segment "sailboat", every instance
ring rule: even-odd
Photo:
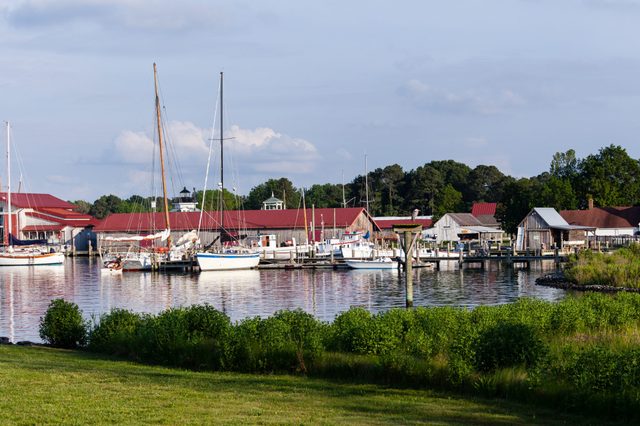
[[[216,250],[209,252],[200,252],[196,253],[197,261],[201,271],[217,271],[226,270],[249,269],[257,267],[260,260],[260,255],[257,251],[238,245],[224,247],[225,240],[229,240],[231,236],[229,232],[225,229],[224,212],[224,203],[222,201],[220,209],[220,240],[221,246]],[[221,71],[220,76],[220,178],[220,191],[221,197],[224,193],[224,163],[223,159],[224,151],[223,126],[223,74]]]
[[[189,233],[180,238],[177,245],[172,244],[171,230],[164,162],[164,150],[162,120],[158,86],[157,67],[154,62],[155,107],[158,137],[159,155],[163,195],[164,219],[164,230],[155,233],[144,235],[134,235],[122,237],[106,237],[103,241],[114,244],[126,244],[126,250],[111,250],[103,255],[103,269],[111,270],[110,265],[117,264],[125,271],[148,271],[160,266],[164,262],[183,259],[186,255],[188,250],[196,243],[197,237]]]
[[[7,211],[4,232],[6,247],[4,251],[0,253],[0,266],[24,266],[47,265],[64,264],[64,254],[59,252],[47,252],[35,246],[28,247],[26,246],[15,250],[13,244],[15,239],[12,234],[13,226],[12,210],[11,189],[11,163],[10,154],[11,152],[10,123],[6,121],[7,141]]]

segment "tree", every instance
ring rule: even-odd
[[[83,214],[87,214],[91,211],[92,205],[92,204],[86,201],[82,200],[78,200],[74,201],[68,201],[72,204],[76,206],[76,211]]]
[[[629,157],[625,149],[619,146],[611,145],[602,149],[595,155],[590,155],[580,163],[580,178],[581,186],[580,190],[581,202],[586,203],[587,196],[592,196],[596,205],[601,207],[612,206],[625,206],[638,204],[640,200],[640,165],[638,161]]]
[[[552,207],[558,211],[567,209],[568,210],[577,209],[578,206],[577,197],[568,178],[561,178],[554,175],[549,175],[545,173],[537,178],[540,184],[540,191],[539,206]]]
[[[535,205],[536,194],[539,192],[539,184],[533,179],[523,178],[518,180],[512,180],[506,183],[503,189],[502,199],[498,203],[496,211],[496,218],[501,223],[502,229],[511,234],[516,234],[518,225]]]
[[[561,179],[568,179],[570,182],[574,180],[578,173],[579,162],[575,155],[575,151],[571,149],[564,153],[560,152],[556,152],[553,156],[550,166],[550,173],[551,175]]]
[[[412,211],[415,207],[426,214],[432,214],[435,207],[435,197],[444,186],[444,181],[439,171],[428,164],[427,165],[419,167],[414,171],[410,171],[405,178],[405,202],[404,206],[405,211]]]
[[[217,211],[221,209],[220,190],[207,190],[204,198],[205,204],[204,209],[202,205],[203,197],[203,191],[197,191],[195,196],[198,208],[208,211]],[[224,210],[236,210],[241,208],[243,201],[243,196],[236,196],[225,188],[223,194]]]
[[[329,183],[324,184],[316,184],[311,186],[306,192],[306,202],[307,206],[315,205],[315,207],[321,208],[342,207],[342,187],[343,186]]]
[[[299,190],[293,186],[292,182],[288,179],[283,177],[278,179],[270,179],[266,182],[258,185],[251,190],[246,198],[246,207],[249,209],[262,209],[262,203],[273,195],[278,198],[284,200],[286,208],[297,208],[301,207],[301,195]]]
[[[109,214],[119,212],[122,202],[120,198],[114,195],[104,195],[95,201],[89,213],[90,214],[99,219],[102,219],[109,215]]]
[[[434,223],[441,217],[450,212],[461,212],[465,207],[463,200],[462,193],[455,189],[452,184],[448,183],[443,190],[438,193],[435,198],[435,208],[433,212],[433,219]]]
[[[502,173],[494,166],[479,165],[469,173],[466,189],[463,193],[464,199],[469,205],[474,202],[496,202],[502,199],[505,186],[510,179]]]

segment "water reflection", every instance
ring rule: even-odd
[[[124,308],[138,312],[155,313],[173,307],[202,303],[207,303],[224,312],[234,321],[253,316],[267,316],[283,309],[302,309],[323,320],[329,321],[352,306],[361,306],[373,312],[378,312],[405,305],[404,281],[396,270],[283,270],[241,271],[163,274],[149,273],[125,273],[121,275],[101,274],[98,263],[91,259],[67,259],[64,266],[36,267],[0,267],[0,336],[8,336],[12,341],[27,340],[38,341],[38,324],[50,301],[61,297],[78,304],[87,318],[96,317],[115,308]],[[488,263],[486,269],[458,269],[455,262],[442,266],[440,271],[430,268],[416,269],[414,277],[414,306],[445,305],[473,306],[481,304],[498,304],[510,302],[524,296],[553,300],[564,297],[564,291],[536,286],[534,280],[543,273],[555,269],[553,261],[531,265],[531,269],[511,268],[499,263]]]

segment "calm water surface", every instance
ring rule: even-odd
[[[64,265],[32,267],[0,267],[0,336],[6,336],[15,342],[23,340],[40,341],[38,334],[39,318],[43,316],[50,301],[56,297],[77,303],[87,318],[96,317],[115,308],[124,308],[138,312],[155,313],[173,307],[207,303],[226,313],[233,321],[253,316],[268,316],[279,310],[300,308],[323,320],[332,320],[337,314],[355,306],[362,306],[373,312],[384,311],[394,307],[405,307],[404,283],[396,271],[356,270],[271,270],[160,274],[129,272],[120,276],[101,274],[98,263],[95,259],[69,258]],[[556,268],[553,261],[533,264],[531,270],[508,268],[496,262],[485,271],[469,269],[458,270],[455,264],[447,265],[450,270],[414,269],[414,306],[448,305],[469,306],[507,303],[522,297],[533,297],[549,300],[564,298],[565,291],[535,285],[535,278]]]

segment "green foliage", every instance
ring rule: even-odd
[[[547,348],[532,326],[520,323],[504,322],[487,329],[478,336],[475,349],[475,367],[480,371],[491,371],[501,368],[523,365],[527,367],[535,366],[546,354]]]
[[[278,179],[270,179],[266,182],[259,185],[251,189],[246,199],[246,208],[251,209],[262,209],[262,203],[273,195],[278,198],[284,201],[286,208],[301,208],[301,194],[299,190],[293,186],[293,183],[287,178],[283,177]]]
[[[115,309],[110,312],[101,316],[98,323],[90,332],[88,349],[92,351],[117,355],[129,355],[135,348],[135,338],[142,321],[141,315],[122,309]]]
[[[88,324],[82,317],[82,313],[79,308],[75,303],[65,301],[64,299],[55,299],[50,302],[45,316],[40,318],[39,334],[44,341],[55,347],[70,348],[82,347],[86,343],[88,331]]]
[[[565,266],[564,273],[567,279],[581,285],[605,285],[617,287],[636,288],[640,288],[640,245],[635,244],[627,248],[622,248],[612,253],[599,253],[588,250],[581,251],[577,255],[573,255]]]

